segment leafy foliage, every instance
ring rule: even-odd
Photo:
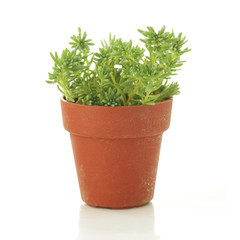
[[[131,40],[127,42],[123,42],[121,38],[109,35],[109,41],[103,41],[99,52],[91,53],[90,46],[94,45],[90,39],[88,39],[85,31],[82,35],[80,27],[77,36],[73,35],[70,43],[72,50],[64,49],[60,57],[56,54],[50,53],[54,62],[53,73],[49,73],[49,79],[46,83],[56,83],[59,89],[64,95],[67,101],[79,104],[102,106],[122,106],[141,105],[145,104],[152,105],[170,98],[175,95],[180,93],[178,82],[173,82],[169,83],[171,76],[175,75],[184,62],[179,58],[185,53],[191,50],[187,48],[183,49],[183,45],[187,42],[180,32],[176,37],[173,31],[171,33],[165,31],[165,25],[161,30],[157,32],[151,27],[147,27],[147,31],[138,30],[145,38],[140,40],[144,43],[148,53],[145,55],[145,49],[133,45]]]

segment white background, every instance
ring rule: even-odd
[[[188,240],[240,239],[238,230],[240,226],[238,205],[240,201],[239,156],[239,70],[240,56],[239,12],[238,1],[215,1],[211,0],[193,1],[155,1],[151,0],[145,1],[80,1],[26,1],[4,1],[0,2],[0,136],[1,140],[0,163],[0,240],[21,239],[28,240],[69,239],[135,239]],[[141,35],[136,31],[151,26],[158,30],[165,24],[168,29],[186,35],[188,40],[187,46],[193,50],[184,56],[187,61],[174,80],[180,83],[181,95],[175,97],[170,129],[164,133],[154,199],[151,204],[141,208],[126,210],[93,209],[81,202],[69,136],[63,128],[59,100],[60,95],[55,86],[45,84],[53,63],[49,55],[50,51],[60,51],[68,46],[70,36],[77,33],[77,28],[81,27],[96,44],[92,50],[97,50],[101,39],[107,39],[110,31],[125,40],[133,39],[134,43],[143,46],[138,39]]]

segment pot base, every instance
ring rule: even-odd
[[[99,206],[87,203],[86,203],[88,206],[97,208],[110,209],[116,210],[127,209],[136,208],[144,206],[150,203],[150,201],[147,202],[139,205],[127,206],[119,206],[111,207],[103,206]]]

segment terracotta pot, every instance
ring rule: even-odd
[[[61,98],[61,104],[63,120],[63,124],[66,130],[70,132],[71,139],[81,194],[83,201],[89,205],[97,207],[118,208],[129,208],[143,205],[151,201],[153,197],[159,156],[160,146],[163,132],[168,129],[170,122],[172,103],[172,99],[153,105],[110,107],[92,106],[70,103]]]

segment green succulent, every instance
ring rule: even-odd
[[[64,95],[67,101],[79,104],[102,106],[113,106],[152,105],[170,98],[180,93],[178,82],[168,82],[174,74],[175,75],[184,62],[180,59],[182,55],[191,50],[182,46],[187,42],[185,37],[182,37],[182,33],[175,36],[174,32],[166,32],[164,25],[161,30],[157,32],[151,27],[147,27],[147,31],[138,30],[145,38],[140,40],[144,42],[146,50],[138,46],[134,46],[131,41],[125,42],[120,38],[109,36],[109,41],[102,41],[102,46],[98,52],[90,52],[90,46],[94,44],[87,37],[86,31],[82,35],[79,27],[77,36],[74,35],[70,38],[74,41],[70,43],[72,50],[64,49],[60,57],[56,54],[50,53],[54,63],[53,72],[49,74],[49,79],[46,83],[56,83],[58,88]]]
[[[104,92],[101,92],[98,96],[100,100],[101,98],[101,102],[103,106],[119,106],[123,105],[121,103],[121,99],[122,97],[120,93],[118,93],[116,89],[108,88],[108,90]]]

